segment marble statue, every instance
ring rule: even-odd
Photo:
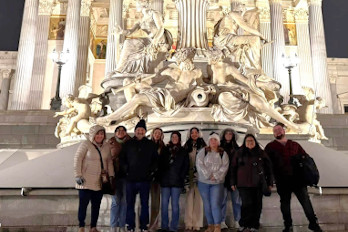
[[[298,99],[301,105],[298,107],[297,111],[299,115],[299,118],[297,122],[301,127],[304,132],[309,133],[314,141],[322,140],[326,140],[328,139],[325,135],[324,131],[320,123],[317,119],[317,115],[316,114],[317,110],[321,109],[321,108],[325,107],[325,101],[320,97],[316,97],[313,89],[308,87],[303,87],[304,95],[294,95],[295,98]]]
[[[173,41],[171,33],[163,27],[163,17],[160,12],[150,9],[148,0],[138,0],[136,6],[137,6],[137,10],[142,12],[143,16],[139,22],[134,25],[131,29],[127,30],[122,29],[119,25],[114,29],[114,34],[128,36],[139,30],[143,31],[149,36],[145,38],[125,39],[116,70],[112,74],[117,73],[125,74],[142,73],[154,73],[156,68],[161,61],[165,60],[168,52],[171,48]]]
[[[225,56],[233,56],[235,62],[237,62],[243,68],[250,68],[261,69],[260,58],[260,54],[262,46],[262,41],[266,42],[266,40],[260,32],[256,29],[247,23],[248,19],[244,18],[246,10],[243,4],[239,4],[239,7],[237,7],[232,11],[228,13],[221,19],[218,22],[214,27],[214,38],[213,45],[219,49],[222,50]],[[238,35],[237,33],[239,28],[242,28],[247,35]]]
[[[149,88],[143,88],[138,92],[134,90],[129,92],[135,94],[124,105],[109,115],[97,119],[97,123],[107,125],[111,122],[126,118],[134,115],[134,113],[139,106],[146,106],[152,108],[153,111],[159,115],[173,115],[183,106],[188,95],[196,86],[203,84],[202,71],[194,67],[193,61],[195,49],[182,49],[177,51],[174,55],[176,59],[176,64],[171,64],[157,76],[149,80],[148,83]],[[155,85],[166,80],[167,82],[164,88],[156,87]],[[138,76],[138,79],[141,83],[141,80]]]

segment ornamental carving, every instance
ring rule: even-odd
[[[294,12],[293,10],[288,8],[289,9],[283,9],[283,16],[284,22],[289,23],[294,23],[295,21]]]
[[[39,15],[50,15],[52,10],[54,0],[40,0],[39,3]]]
[[[263,8],[259,8],[259,17],[261,22],[270,22],[271,18],[270,20],[270,8],[266,7],[261,7]]]
[[[97,25],[97,28],[96,33],[97,37],[107,37],[108,35],[108,25]]]
[[[295,17],[295,21],[298,23],[308,23],[308,19],[309,15],[308,10],[303,8],[298,8],[300,9],[296,9],[294,13]]]
[[[54,4],[53,7],[52,11],[52,15],[65,15],[67,14],[67,10],[68,4],[67,2],[60,2],[56,1],[58,2]]]
[[[91,0],[82,0],[81,6],[80,15],[85,17],[89,17],[90,15]]]

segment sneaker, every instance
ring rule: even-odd
[[[323,232],[323,231],[319,225],[318,223],[312,224],[310,223],[308,227],[309,229],[315,232]]]
[[[242,232],[246,230],[246,228],[244,227],[239,227],[237,231],[240,232]]]
[[[237,221],[235,221],[234,225],[234,229],[235,227],[236,229],[240,228],[239,222]]]
[[[221,225],[221,229],[228,229],[228,227],[225,222],[222,222]]]
[[[252,232],[258,232],[258,229],[254,228],[250,228],[249,231]]]
[[[79,227],[79,228],[78,232],[85,232],[85,228],[83,227]]]
[[[283,230],[283,232],[293,232],[293,227],[291,226],[286,226]]]

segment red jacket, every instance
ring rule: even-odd
[[[296,142],[291,140],[288,140],[286,144],[284,145],[276,140],[275,140],[271,142],[265,147],[266,154],[267,153],[272,161],[274,173],[276,180],[278,180],[283,177],[286,177],[293,176],[293,169],[291,163],[291,157],[299,153],[306,154],[306,153],[302,147]]]

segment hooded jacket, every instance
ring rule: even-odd
[[[87,189],[97,191],[101,190],[101,180],[100,182],[101,168],[100,155],[93,144],[97,145],[101,153],[104,167],[104,169],[108,172],[109,176],[114,176],[114,169],[112,160],[111,155],[110,147],[108,143],[104,140],[102,146],[100,147],[95,143],[94,138],[98,131],[105,130],[104,127],[97,125],[94,126],[89,129],[89,139],[81,143],[75,155],[74,160],[74,173],[75,177],[82,177],[85,181],[83,185],[76,184],[76,189]]]
[[[110,141],[108,141],[111,151],[111,156],[113,161],[115,172],[116,177],[119,178],[120,178],[124,177],[124,173],[120,172],[120,155],[122,147],[125,143],[127,141],[132,138],[127,134],[123,140],[123,142],[119,142],[116,138],[115,136],[108,140]]]

